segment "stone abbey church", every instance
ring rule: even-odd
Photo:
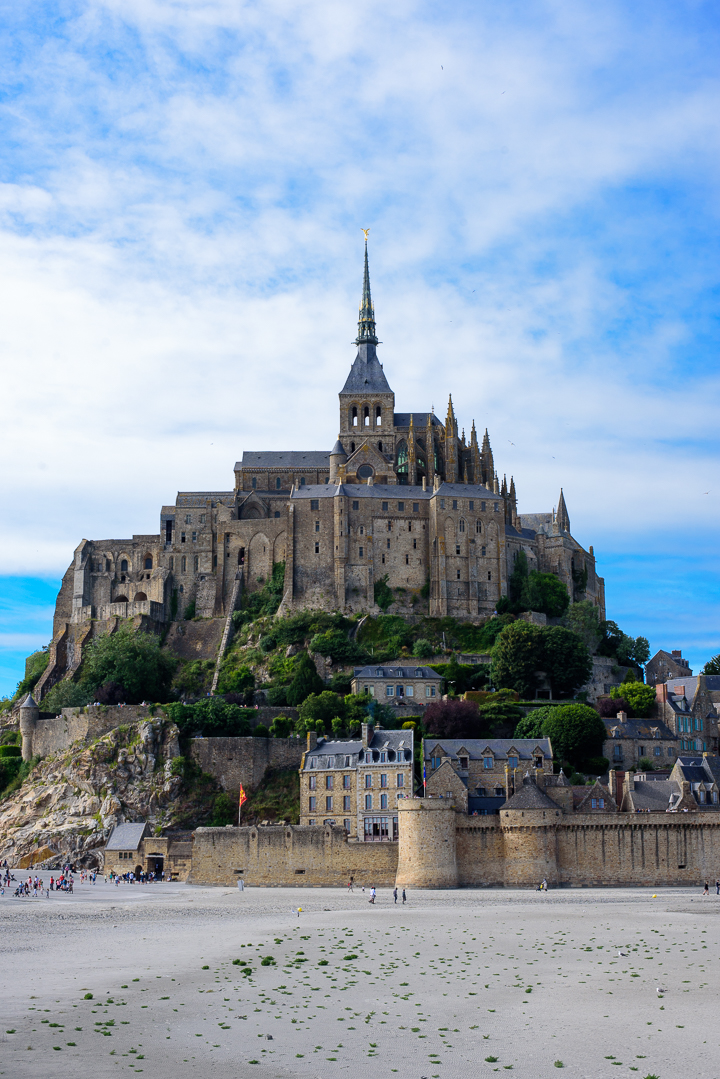
[[[339,434],[332,450],[246,451],[234,469],[234,490],[178,493],[175,504],[162,507],[159,534],[80,542],[63,581],[56,607],[51,664],[42,680],[41,690],[79,666],[83,642],[127,617],[159,629],[182,615],[191,602],[200,617],[227,617],[242,591],[260,589],[278,563],[284,563],[284,591],[280,613],[307,607],[350,612],[375,610],[374,588],[381,579],[396,592],[395,610],[480,621],[492,614],[499,597],[504,595],[517,551],[525,550],[530,568],[557,574],[575,598],[589,598],[604,611],[604,581],[596,574],[593,550],[585,551],[570,533],[570,521],[562,492],[554,512],[518,514],[515,479],[499,481],[487,430],[480,445],[473,422],[469,442],[459,430],[451,398],[444,423],[432,412],[400,412],[377,352],[378,341],[371,295],[366,243],[356,356],[339,395]]]

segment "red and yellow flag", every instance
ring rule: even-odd
[[[244,790],[241,784],[239,794],[239,808],[247,801],[247,795]]]

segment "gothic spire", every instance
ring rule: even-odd
[[[556,513],[556,520],[560,529],[565,531],[570,532],[570,522],[562,487]]]
[[[361,302],[359,310],[358,335],[355,343],[359,345],[366,343],[377,345],[378,341],[376,334],[374,311],[371,296],[369,273],[367,237],[365,243],[363,288]]]

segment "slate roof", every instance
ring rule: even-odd
[[[632,801],[635,809],[648,810],[658,812],[664,812],[669,808],[671,795],[674,800],[680,793],[678,784],[670,780],[665,781],[641,782],[636,783],[631,793]]]
[[[505,534],[509,536],[516,536],[528,539],[533,539],[536,533],[532,529],[524,527],[520,528],[519,529],[510,524],[506,524],[505,529]]]
[[[235,470],[251,470],[288,468],[324,468],[329,467],[329,452],[325,451],[245,451],[241,462],[235,463]]]
[[[525,761],[532,761],[533,751],[537,746],[543,750],[543,755],[548,758],[552,758],[552,751],[550,739],[545,737],[536,739],[527,738],[509,739],[446,739],[438,738],[434,739],[426,737],[424,742],[426,760],[437,754],[431,751],[440,746],[451,758],[456,758],[458,751],[463,748],[467,749],[471,759],[481,759],[484,755],[485,748],[489,748],[495,758],[500,760],[507,759],[508,751],[514,747],[518,752],[519,759]]]
[[[363,343],[358,346],[358,351],[341,393],[346,394],[359,393],[363,394],[372,393],[388,393],[392,392],[381,365],[377,357],[375,344]]]
[[[317,747],[305,754],[304,770],[311,771],[320,770],[324,768],[334,768],[336,764],[334,758],[350,755],[353,768],[358,762],[358,758],[363,751],[363,745],[360,739],[353,740],[319,741]],[[410,750],[413,745],[412,731],[406,730],[387,730],[383,728],[375,728],[372,738],[369,743],[368,749],[372,751],[379,751],[385,749],[397,751],[401,750]],[[310,763],[313,758],[318,761],[316,769],[311,769]],[[332,762],[322,762],[322,758],[333,758]],[[342,762],[338,767],[344,767]]]
[[[293,498],[330,498],[340,495],[356,498],[372,498],[391,502],[428,500],[439,497],[494,500],[501,501],[500,496],[479,485],[442,483],[437,491],[416,486],[395,484],[310,484],[294,489]]]
[[[424,666],[367,665],[369,666],[354,668],[354,677],[370,680],[379,678],[404,679],[422,678],[437,681],[443,677],[431,668]]]
[[[675,733],[662,720],[630,718],[621,723],[617,718],[603,717],[607,732],[608,739],[612,739],[612,729],[617,728],[619,732],[619,738],[638,739],[653,741],[663,739],[678,741]],[[655,728],[658,732],[657,740],[652,732]]]
[[[523,785],[513,796],[502,805],[502,810],[514,810],[551,809],[558,812],[559,806],[551,799],[533,782],[523,783]]]
[[[131,824],[128,823],[115,826],[107,841],[105,849],[111,851],[122,850],[129,851],[138,849],[142,840],[145,836],[147,828],[147,823]]]
[[[232,501],[234,498],[234,491],[201,491],[197,492],[178,492],[176,500],[176,508],[181,507],[183,508],[198,505],[204,505],[206,501],[217,501],[225,499]]]
[[[434,413],[418,412],[411,413],[395,413],[393,418],[395,427],[409,428],[410,422],[410,418],[412,414],[416,435],[420,435],[419,428],[427,426],[428,415],[431,416],[431,426],[443,426],[441,421]]]
[[[28,693],[25,699],[21,702],[20,708],[31,708],[36,709],[39,707],[33,698],[31,693]]]

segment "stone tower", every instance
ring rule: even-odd
[[[504,847],[505,885],[513,887],[526,886],[529,881],[556,883],[558,874],[556,829],[563,812],[537,785],[534,777],[526,773],[522,787],[500,809],[500,822],[503,833]]]
[[[454,803],[448,799],[406,798],[398,801],[398,824],[399,830],[398,863],[396,883],[398,887],[431,888],[456,888],[458,884],[458,871],[456,853],[456,811]]]
[[[22,737],[22,759],[28,761],[32,759],[33,753],[33,737],[37,721],[39,717],[39,709],[30,692],[20,706],[19,715],[19,726]]]

